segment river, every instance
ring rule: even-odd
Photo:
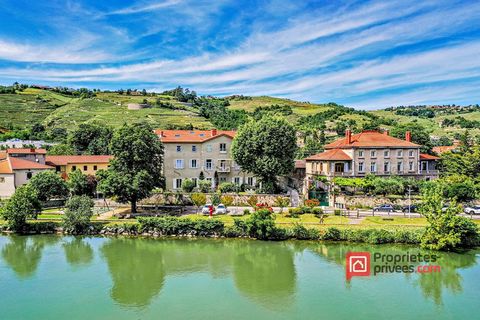
[[[291,241],[287,242],[268,242],[234,239],[143,239],[88,237],[66,237],[50,235],[29,236],[0,236],[0,319],[263,319],[479,319],[478,308],[480,296],[480,251],[474,250],[461,253],[441,253],[436,263],[442,271],[428,274],[412,273],[383,273],[366,277],[354,277],[347,281],[345,274],[345,254],[350,251],[367,251],[373,253],[404,255],[408,254],[429,253],[410,246],[369,245]]]

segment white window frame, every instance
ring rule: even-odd
[[[190,166],[189,167],[193,169],[194,169],[198,168],[198,164],[199,160],[197,159],[190,159],[190,164],[189,162]],[[193,166],[193,161],[195,161],[195,166]]]
[[[184,169],[184,159],[175,159],[174,162],[174,168],[177,169]],[[181,164],[181,166],[178,166],[179,161]]]
[[[358,170],[360,173],[364,173],[365,171],[364,162],[359,162],[358,165]]]
[[[219,146],[219,152],[222,153],[227,153],[227,144],[225,143],[220,143]],[[222,148],[223,147],[225,148]]]
[[[214,162],[213,159],[209,159],[205,159],[205,170],[213,170],[214,166]],[[207,164],[208,162],[208,160],[210,160],[211,165],[210,168],[209,168]]]
[[[397,172],[403,172],[403,163],[404,162],[401,161],[397,162]]]
[[[376,158],[377,157],[376,150],[371,150],[370,153],[370,157],[372,158]]]
[[[398,150],[397,153],[397,157],[403,157],[403,150]]]
[[[198,145],[192,145],[192,152],[197,152],[197,148],[198,150],[197,146]]]
[[[375,172],[373,173],[377,172],[377,166],[376,162],[371,162],[370,165],[370,172]],[[373,171],[372,169],[373,166]]]
[[[409,161],[409,171],[414,171],[415,167],[414,169],[414,162],[413,161]]]
[[[384,150],[384,158],[389,158],[390,156],[390,151],[388,150]]]
[[[358,156],[359,158],[363,158],[364,156],[364,150],[359,150],[358,152]]]
[[[181,145],[177,145],[176,148],[176,152],[182,152],[182,146]]]
[[[207,144],[206,147],[206,152],[212,152],[213,150],[212,144]]]
[[[414,150],[409,150],[409,157],[414,157]]]
[[[389,161],[385,161],[384,164],[384,172],[390,172],[390,163]]]
[[[241,177],[237,176],[232,178],[232,182],[237,185],[241,185],[242,184],[242,180]],[[238,183],[237,181],[238,178]]]
[[[181,189],[181,188],[182,182],[183,184],[182,178],[173,178],[173,189]],[[181,186],[177,187],[178,183],[179,180],[180,181],[180,185]]]

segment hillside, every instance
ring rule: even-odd
[[[48,132],[59,127],[68,130],[74,129],[80,124],[94,121],[116,128],[124,123],[149,122],[154,128],[186,128],[191,127],[203,129],[226,126],[222,129],[235,129],[249,117],[258,118],[266,114],[279,114],[285,116],[306,136],[310,135],[312,139],[317,139],[313,131],[326,130],[327,136],[334,137],[348,127],[358,130],[375,127],[390,128],[396,125],[417,122],[425,127],[432,136],[448,136],[452,137],[468,128],[473,135],[480,135],[480,107],[399,107],[366,112],[343,107],[333,103],[325,104],[316,104],[266,96],[250,97],[236,95],[223,98],[208,97],[203,99],[187,98],[192,92],[179,88],[160,94],[135,91],[127,93],[93,91],[79,91],[72,95],[71,89],[51,90],[30,87],[11,93],[0,94],[0,128],[11,130],[29,129],[35,124],[42,124]],[[131,103],[141,104],[145,102],[152,107],[138,110],[128,110],[127,105]]]

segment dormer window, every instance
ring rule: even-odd
[[[179,152],[183,151],[182,150],[182,149],[181,145],[177,145],[176,147],[176,151]]]
[[[180,134],[175,134],[175,137],[180,137]]]
[[[206,134],[202,133],[198,135],[201,137],[204,137],[205,135]]]

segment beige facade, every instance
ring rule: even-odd
[[[252,175],[245,172],[233,161],[230,152],[232,141],[233,140],[231,136],[220,134],[209,138],[207,141],[163,141],[164,147],[164,174],[166,181],[166,190],[176,190],[181,189],[182,182],[188,178],[197,182],[202,171],[204,178],[212,183],[212,188],[217,184],[225,182],[231,182],[238,185],[245,184],[255,186],[256,180]]]
[[[0,198],[9,198],[15,191],[15,175],[13,174],[0,174]]]

